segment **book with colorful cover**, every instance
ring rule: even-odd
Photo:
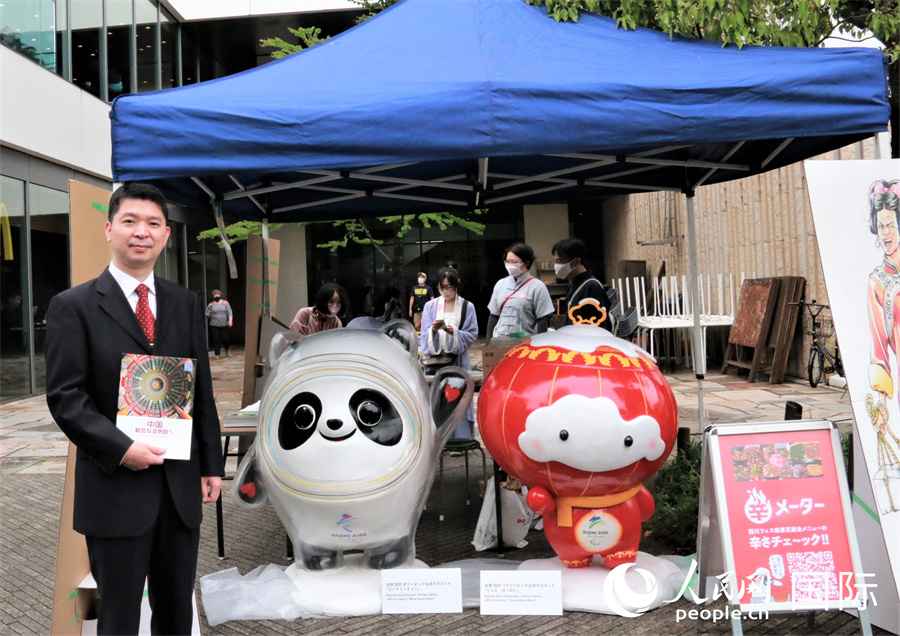
[[[118,407],[120,415],[190,419],[190,413],[193,406],[196,363],[196,359],[138,354],[125,354],[122,359],[119,390]]]
[[[196,359],[138,354],[125,354],[122,359],[119,388],[117,426],[133,439],[155,446],[167,448],[167,453],[163,457],[167,459],[189,459],[192,427],[191,414],[195,392]]]

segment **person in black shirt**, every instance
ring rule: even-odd
[[[413,286],[410,293],[408,314],[415,327],[416,331],[420,330],[423,309],[426,303],[434,298],[434,293],[432,288],[426,284],[427,276],[424,272],[417,273],[417,285]]]
[[[607,311],[607,317],[599,326],[612,331],[612,322],[609,317],[610,303],[604,287],[591,271],[585,267],[584,263],[587,257],[587,248],[585,242],[576,238],[567,238],[556,243],[552,249],[555,273],[558,278],[566,280],[569,284],[566,294],[567,307],[571,308],[587,298],[592,298],[598,301],[599,305]],[[567,314],[565,318],[565,324],[571,324],[571,320]]]

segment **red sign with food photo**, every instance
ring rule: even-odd
[[[836,466],[830,429],[718,435],[718,443],[734,564],[734,586],[741,604],[784,603],[823,607],[825,603],[852,602],[857,593],[837,470],[844,470],[844,465]]]

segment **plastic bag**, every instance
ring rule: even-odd
[[[524,539],[535,516],[526,504],[527,487],[523,487],[521,493],[501,487],[500,491],[504,547],[524,548],[528,543]],[[488,481],[484,499],[472,543],[477,552],[497,547],[497,535],[494,480],[492,476]]]
[[[294,596],[298,589],[285,573],[283,566],[272,564],[266,566],[261,566],[243,576],[234,568],[202,577],[200,583],[204,608],[210,627],[232,620],[284,619],[290,621],[302,617],[310,617],[316,615],[304,611],[296,604]]]

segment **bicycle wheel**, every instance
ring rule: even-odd
[[[818,386],[822,378],[823,372],[823,356],[816,346],[811,349],[808,365],[808,377],[810,386],[814,388]]]

